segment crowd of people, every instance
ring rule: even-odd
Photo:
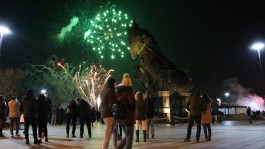
[[[125,73],[120,84],[116,85],[116,79],[109,77],[100,93],[101,100],[100,111],[100,116],[105,126],[105,130],[104,139],[102,143],[102,148],[107,149],[112,138],[114,148],[117,149],[127,148],[128,149],[132,148],[134,132],[136,137],[135,142],[145,141],[155,138],[154,119],[154,108],[155,98],[151,97],[148,91],[139,91],[135,92],[133,88],[131,79],[129,74]],[[24,122],[24,132],[26,144],[29,144],[29,126],[31,126],[33,134],[34,144],[38,144],[41,143],[44,137],[45,142],[48,142],[48,134],[47,123],[54,125],[66,124],[66,137],[76,137],[76,125],[80,123],[80,138],[84,138],[84,126],[86,125],[88,137],[92,137],[91,127],[96,120],[96,112],[94,108],[90,106],[88,102],[83,99],[79,98],[75,100],[70,100],[65,111],[62,107],[52,106],[52,103],[48,96],[44,94],[39,94],[37,98],[34,97],[33,90],[28,89],[20,102],[15,97],[11,97],[9,102],[5,105],[0,95],[0,136],[3,136],[2,131],[5,124],[4,112],[6,107],[10,121],[10,136],[14,137],[13,129],[15,126],[15,136],[20,136],[19,131],[19,127],[21,114],[23,114]],[[187,135],[184,142],[190,142],[192,126],[195,124],[197,125],[196,142],[200,141],[201,126],[202,124],[206,142],[207,141],[211,141],[211,111],[212,99],[205,93],[199,92],[189,98],[186,107],[189,112],[189,118],[187,130]],[[140,132],[142,132],[143,139],[140,138]]]
[[[3,102],[3,98],[0,94],[0,137],[4,137],[2,131],[6,124],[6,116],[9,117],[10,123],[10,137],[20,137],[19,130],[20,126],[20,122],[24,122],[24,129],[25,143],[28,144],[30,143],[29,138],[29,127],[32,126],[33,140],[34,144],[41,144],[43,137],[46,143],[48,140],[48,133],[47,124],[49,123],[52,125],[59,125],[65,123],[66,125],[66,137],[69,137],[70,126],[72,126],[72,133],[71,137],[76,137],[75,132],[77,123],[80,124],[80,138],[83,138],[84,130],[84,125],[86,124],[88,132],[88,137],[91,138],[91,126],[96,120],[96,113],[95,108],[91,107],[84,99],[79,98],[75,100],[69,100],[66,110],[62,108],[52,105],[52,101],[50,99],[47,95],[42,93],[35,97],[33,90],[29,89],[25,93],[20,102],[16,97],[12,96],[9,100]],[[15,136],[13,130],[15,127]]]
[[[151,127],[151,132],[152,138],[153,140],[155,135],[154,128],[154,99],[146,92],[144,93],[139,91],[134,94],[134,90],[132,86],[132,82],[129,73],[124,73],[121,83],[115,86],[116,83],[114,78],[110,78],[108,79],[104,88],[101,92],[101,117],[103,118],[105,125],[105,134],[102,148],[107,149],[112,136],[114,149],[120,149],[124,148],[128,149],[132,148],[134,132],[134,124],[136,124],[136,131],[135,129],[136,137],[136,142],[140,142],[139,134],[140,130],[140,125],[143,133],[143,141],[146,142],[146,139],[149,139],[149,131]],[[124,136],[122,139],[122,135],[121,128],[124,132]]]

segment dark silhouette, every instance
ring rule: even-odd
[[[3,128],[5,128],[5,112],[7,108],[3,101],[2,95],[0,95],[0,137],[3,137],[3,133],[2,132]]]
[[[72,125],[72,137],[74,138],[76,137],[75,134],[77,119],[77,105],[75,101],[76,100],[70,100],[68,103],[68,107],[67,107],[68,109],[66,115],[66,130],[67,136],[65,137],[69,137],[70,125],[71,123]]]
[[[191,96],[188,101],[186,105],[186,108],[189,112],[190,110],[188,126],[187,131],[187,135],[185,140],[183,141],[186,142],[190,142],[190,139],[192,127],[194,123],[194,121],[197,125],[196,140],[195,142],[198,143],[200,138],[201,128],[202,109],[203,105],[203,101],[201,97],[201,92],[197,92],[195,96]]]
[[[65,111],[62,107],[59,107],[58,110],[58,118],[57,116],[58,119],[57,120],[59,125],[62,125],[64,123]]]
[[[77,101],[78,102],[77,107],[77,114],[79,118],[80,122],[80,138],[83,138],[84,130],[84,124],[86,123],[87,128],[88,132],[89,138],[91,138],[91,128],[90,111],[90,105],[83,99],[78,98]]]
[[[48,142],[48,132],[47,127],[48,119],[48,115],[51,110],[50,108],[51,104],[51,100],[46,96],[43,94],[39,94],[38,99],[37,97],[37,101],[38,109],[37,114],[38,130],[39,139],[40,138],[42,139],[44,136],[45,138],[45,142]]]
[[[146,111],[147,123],[146,121],[147,129],[147,139],[149,139],[149,133],[151,129],[151,131],[152,138],[153,140],[155,135],[154,128],[154,108],[155,98],[150,96],[148,92],[146,92],[144,96],[145,96],[146,107]]]
[[[252,114],[251,107],[247,107],[246,113],[249,121],[249,123],[253,124],[252,123]]]
[[[37,102],[35,96],[34,98],[33,90],[29,89],[26,92],[26,93],[22,99],[22,100],[20,108],[20,112],[24,114],[24,122],[25,120],[24,127],[25,127],[24,130],[26,142],[26,144],[29,144],[29,125],[33,126],[32,127],[33,136],[34,140],[34,144],[38,144],[42,142],[41,141],[37,139],[37,127],[36,120],[37,122],[36,114],[38,110],[37,107]]]
[[[96,112],[95,107],[92,107],[90,112],[91,124],[93,127],[93,124],[96,120]]]

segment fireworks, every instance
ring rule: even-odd
[[[66,102],[70,99],[82,98],[86,100],[89,104],[97,110],[100,104],[100,100],[99,93],[104,86],[107,80],[111,75],[114,70],[107,70],[99,64],[99,66],[93,65],[92,66],[83,64],[76,67],[71,64],[62,62],[55,57],[50,59],[43,65],[30,65],[30,64],[26,66],[24,86],[23,88],[30,87],[37,91],[41,89],[46,88],[49,95],[53,100],[54,104],[60,104]]]
[[[73,80],[75,83],[76,88],[78,88],[78,91],[82,98],[83,98],[91,105],[97,108],[100,108],[98,107],[100,104],[100,99],[99,94],[101,90],[104,86],[106,82],[107,79],[111,76],[111,72],[115,71],[111,69],[107,71],[107,70],[100,65],[98,67],[95,65],[93,65],[82,70],[81,65],[80,65],[77,72],[76,73],[73,78]]]
[[[91,27],[86,32],[84,36],[85,40],[91,44],[92,46],[93,51],[95,51],[99,54],[101,59],[103,59],[104,55],[108,55],[111,59],[114,59],[117,53],[122,58],[123,58],[126,50],[128,51],[127,36],[127,25],[131,26],[132,22],[129,18],[127,14],[115,8],[115,5],[109,6],[109,4],[108,3],[105,7],[101,7],[101,8],[94,18],[95,19],[91,20],[89,26]]]

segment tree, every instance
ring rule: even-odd
[[[0,69],[0,95],[7,99],[11,97],[12,96],[18,96],[18,86],[22,77],[22,73],[20,69],[12,68],[9,68],[5,69]]]

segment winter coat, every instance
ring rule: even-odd
[[[146,120],[146,110],[145,112],[146,108],[146,105],[144,100],[139,100],[141,101],[137,100],[136,101],[136,107],[135,116],[135,120]]]
[[[70,100],[68,103],[67,109],[68,107],[66,115],[67,114],[71,114],[76,115],[77,113],[77,105],[75,101],[76,100]],[[58,113],[58,109],[56,109],[57,112],[55,113]]]
[[[155,99],[152,97],[150,98],[145,99],[146,105],[146,111],[145,109],[146,113],[146,117],[149,118],[154,118],[154,105]]]
[[[51,110],[51,101],[43,95],[44,96],[39,96],[37,100],[38,111],[37,114],[38,114],[37,116],[38,120],[41,120],[48,121],[48,116]]]
[[[205,111],[203,113],[201,121],[202,124],[210,124],[212,120],[211,114],[211,110],[212,100],[208,101],[205,103]]]
[[[11,100],[8,102],[9,114],[10,119],[11,118],[20,117],[19,110],[19,106],[20,108],[19,102],[15,100]]]
[[[199,96],[191,96],[188,101],[186,105],[186,107],[190,112],[190,114],[188,115],[193,116],[201,116],[202,114],[203,103],[203,99]]]
[[[86,118],[84,117],[90,118],[90,106],[84,99],[80,99],[77,105],[77,113],[80,118]]]
[[[36,118],[37,110],[38,112],[37,102],[35,97],[30,97],[24,96],[26,97],[23,97],[20,108],[20,112],[23,113],[25,118]]]
[[[135,115],[136,103],[133,92],[133,88],[130,86],[117,86],[116,88],[118,97],[118,101],[119,100],[126,111],[123,111],[127,114],[125,114],[125,118],[119,121],[122,124],[120,125],[129,126],[134,125],[135,121]]]
[[[101,101],[100,107],[101,113],[101,118],[103,119],[107,117],[113,117],[112,109],[112,105],[115,103],[116,99],[115,89],[114,87],[106,86],[105,86],[100,93]]]

